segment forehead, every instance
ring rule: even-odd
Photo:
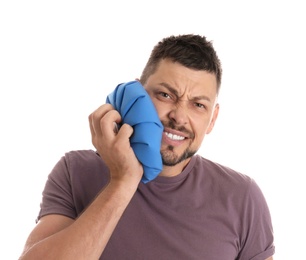
[[[174,62],[170,60],[162,60],[159,64],[155,73],[150,76],[144,86],[148,91],[152,90],[153,88],[162,87],[166,85],[171,86],[172,89],[175,89],[178,95],[182,96],[186,94],[193,96],[198,96],[207,95],[213,100],[217,95],[217,81],[215,75],[206,71],[200,70],[196,70],[190,69],[178,63]]]

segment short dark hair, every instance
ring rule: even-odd
[[[170,36],[162,39],[153,49],[141,76],[140,81],[143,85],[147,81],[148,77],[154,73],[157,69],[159,62],[163,59],[169,59],[182,65],[188,68],[196,70],[204,70],[211,73],[215,74],[217,82],[217,92],[218,94],[221,84],[222,70],[221,63],[219,59],[211,41],[207,41],[206,37],[198,35],[192,34],[184,34],[186,35]]]

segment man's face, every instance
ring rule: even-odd
[[[156,72],[150,76],[144,86],[146,90],[149,94],[157,110],[160,119],[164,127],[161,148],[161,152],[164,166],[173,166],[191,157],[199,149],[205,134],[209,134],[213,127],[218,114],[219,106],[217,103],[217,84],[215,75],[204,71],[199,71],[190,69],[169,60],[162,60],[160,63]]]

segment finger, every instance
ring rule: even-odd
[[[117,125],[117,124],[121,122],[121,117],[118,111],[114,110],[110,110],[105,114],[104,115],[99,122],[99,126],[101,133],[101,135],[105,136],[107,138],[111,138],[117,135],[116,129]],[[115,126],[116,124],[116,128]]]
[[[120,128],[119,133],[118,131],[117,137],[121,139],[122,140],[127,140],[128,143],[130,143],[130,137],[132,136],[134,129],[133,131],[133,127],[127,124],[123,124]]]
[[[93,136],[97,135],[95,134],[100,134],[100,125],[99,123],[102,117],[108,112],[114,109],[112,105],[108,104],[104,104],[91,113],[88,117],[91,134]]]

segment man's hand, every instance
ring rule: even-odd
[[[137,159],[133,150],[130,145],[130,138],[133,132],[133,128],[127,124],[123,124],[117,132],[115,125],[121,123],[121,115],[109,104],[104,104],[92,113],[89,116],[89,121],[92,138],[92,143],[109,168],[111,176],[111,180],[122,180],[126,181],[131,179],[140,182],[143,172],[143,168]]]

